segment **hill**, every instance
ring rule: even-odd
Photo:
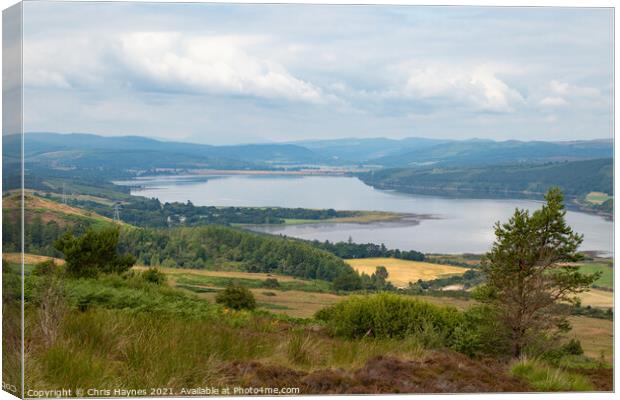
[[[519,163],[541,163],[553,161],[568,161],[613,157],[613,143],[609,140],[599,140],[564,142],[524,141],[498,141],[476,139],[454,140],[411,137],[402,139],[376,138],[354,138],[327,140],[311,140],[283,143],[267,143],[221,146],[158,140],[136,136],[123,136],[109,137],[80,133],[63,134],[47,132],[27,132],[24,153],[29,169],[44,168],[65,171],[79,170],[100,171],[117,174],[121,172],[166,169],[266,169],[306,165],[374,165],[386,167],[441,166],[465,166]],[[3,139],[3,150],[5,167],[18,160],[10,156],[20,154],[21,137],[17,135],[5,135]],[[45,173],[45,169],[38,169],[37,174]]]
[[[487,196],[498,197],[538,197],[543,194],[552,186],[559,186],[567,197],[580,197],[592,192],[613,193],[613,159],[595,159],[593,160],[537,164],[473,167],[402,168],[388,169],[359,174],[359,178],[366,184],[383,189],[389,189],[405,192],[425,194],[464,195],[475,197]]]
[[[598,140],[559,142],[531,141],[497,141],[482,139],[454,140],[410,137],[402,139],[374,138],[354,138],[327,140],[301,141],[292,143],[305,147],[327,158],[344,163],[375,165],[386,167],[412,167],[429,165],[440,166],[461,166],[507,164],[521,162],[534,163],[568,160],[580,160],[609,157],[613,156],[613,142],[609,140]]]
[[[233,169],[256,168],[269,168],[278,163],[312,163],[324,161],[323,157],[306,148],[291,144],[257,144],[226,146],[213,146],[200,144],[164,141],[135,136],[104,137],[96,135],[79,133],[65,134],[42,132],[30,132],[26,134],[24,153],[27,162],[34,164],[41,164],[59,168],[151,169],[156,168],[218,168]],[[8,135],[3,138],[3,154],[19,154],[20,135]]]
[[[430,165],[439,166],[472,166],[523,163],[542,163],[554,161],[568,161],[613,157],[613,142],[606,140],[580,141],[568,142],[518,141],[514,140],[498,142],[490,140],[481,140],[474,139],[463,141],[453,141],[422,148],[405,148],[398,153],[387,155],[368,162],[388,167],[406,167]]]
[[[27,192],[24,196],[24,218],[25,222],[24,239],[24,251],[42,255],[58,257],[60,253],[53,248],[53,242],[67,230],[71,230],[79,234],[92,227],[100,227],[109,226],[115,223],[112,219],[90,211],[53,201]],[[21,215],[19,194],[9,193],[3,197],[3,252],[17,252],[21,250],[16,245],[22,241],[18,221]],[[121,223],[122,227],[130,225]]]

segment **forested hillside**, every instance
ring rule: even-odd
[[[359,178],[365,183],[381,189],[391,189],[410,193],[478,196],[507,197],[536,196],[545,193],[551,186],[557,186],[569,197],[579,197],[593,191],[611,194],[613,190],[613,159],[596,159],[582,161],[549,163],[538,165],[519,165],[483,167],[427,168],[422,169],[406,168],[387,169],[360,174]]]
[[[271,272],[305,278],[333,281],[337,276],[345,274],[355,274],[351,267],[332,254],[296,240],[259,234],[218,226],[205,226],[201,227],[166,229],[162,230],[152,229],[140,229],[126,230],[122,236],[121,243],[124,250],[137,256],[139,264],[171,266],[190,268],[207,268],[234,269],[251,272]]]

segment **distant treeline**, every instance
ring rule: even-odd
[[[357,211],[338,211],[331,209],[280,208],[276,207],[230,207],[198,206],[194,205],[189,201],[185,203],[176,202],[172,203],[162,203],[157,199],[132,198],[130,202],[123,204],[120,210],[122,221],[137,226],[159,228],[175,226],[198,226],[216,224],[222,225],[241,224],[283,224],[288,219],[321,220],[357,216]],[[97,202],[76,200],[69,203],[82,207],[87,208],[100,214],[112,218],[114,213],[112,207]]]
[[[413,193],[455,195],[477,197],[483,196],[500,197],[532,197],[541,196],[551,187],[559,187],[567,197],[581,197],[592,191],[601,192],[609,194],[613,193],[613,159],[607,158],[591,160],[537,164],[523,164],[474,167],[418,168],[398,168],[373,171],[359,175],[360,179],[367,184],[380,188]]]
[[[414,250],[406,251],[402,251],[398,249],[389,249],[383,244],[377,244],[369,243],[361,244],[355,243],[350,240],[346,242],[333,242],[327,241],[321,242],[317,240],[310,242],[313,246],[329,252],[336,255],[341,258],[348,259],[376,257],[391,257],[401,259],[417,261],[424,261],[426,256],[422,253]]]

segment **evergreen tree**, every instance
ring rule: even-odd
[[[65,255],[66,268],[68,275],[75,278],[90,277],[94,277],[101,273],[120,273],[129,269],[135,263],[136,258],[129,254],[118,254],[119,228],[117,226],[98,230],[91,229],[87,230],[82,236],[76,237],[70,232],[66,233],[54,243],[54,247]]]
[[[492,306],[501,320],[508,333],[514,356],[519,356],[532,339],[544,333],[555,332],[570,329],[565,316],[558,311],[557,303],[575,301],[574,295],[584,291],[599,277],[595,274],[584,274],[579,272],[579,267],[568,263],[581,260],[584,256],[576,251],[583,240],[583,236],[576,233],[566,224],[563,195],[559,189],[551,188],[545,197],[546,201],[542,208],[531,214],[526,210],[516,209],[514,214],[507,223],[502,224],[498,222],[495,227],[496,240],[491,249],[483,259],[482,268],[487,278],[487,284],[478,291],[479,298]]]

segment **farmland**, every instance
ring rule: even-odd
[[[411,281],[413,283],[419,280],[431,280],[436,278],[462,274],[468,269],[450,265],[446,265],[423,262],[404,260],[392,258],[366,258],[362,259],[352,259],[345,261],[360,273],[365,273],[369,275],[375,272],[377,266],[384,266],[389,273],[388,280],[397,287],[407,287]]]
[[[583,306],[589,306],[601,308],[614,308],[614,303],[613,299],[615,294],[612,291],[596,289],[590,289],[589,291],[579,294],[578,296],[581,300]]]
[[[319,310],[343,300],[347,296],[330,293],[293,290],[270,289],[255,287],[268,278],[275,278],[282,282],[308,282],[281,275],[227,271],[188,270],[171,268],[163,268],[162,272],[169,276],[169,285],[179,285],[178,278],[188,274],[198,277],[209,278],[213,277],[237,279],[237,283],[245,284],[249,281],[255,281],[250,285],[250,289],[256,298],[259,308],[277,314],[283,314],[291,317],[302,318],[310,318]],[[591,318],[574,316],[569,318],[573,328],[569,336],[579,338],[586,354],[591,357],[598,358],[603,354],[607,360],[613,360],[613,321]],[[453,306],[461,310],[465,310],[476,303],[470,300],[446,297],[426,296],[416,296],[416,298],[441,306]],[[583,301],[584,306],[590,304],[597,307],[607,307],[614,293],[594,290],[581,295],[588,300]],[[212,302],[217,294],[223,287],[214,284],[194,285],[194,287],[212,288],[212,290],[203,292],[196,292],[198,296]],[[144,270],[146,267],[133,267],[137,270]],[[422,263],[414,264],[428,264],[435,268],[436,264]]]
[[[593,262],[591,263],[583,263],[580,267],[580,271],[586,273],[590,273],[601,272],[601,277],[596,281],[594,283],[595,286],[599,286],[604,288],[613,289],[613,267],[611,263],[605,263]]]

